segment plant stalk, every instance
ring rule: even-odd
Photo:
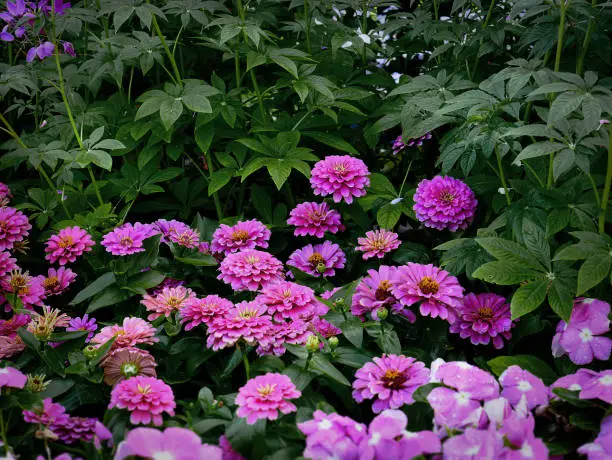
[[[584,61],[586,57],[590,43],[595,27],[596,21],[594,15],[589,21],[586,34],[583,42],[581,47],[581,51],[577,61],[576,69],[576,73],[582,77],[584,66]],[[597,5],[597,0],[592,0],[591,6],[594,10]]]
[[[609,126],[609,137],[608,154],[606,175],[604,183],[604,187],[601,200],[601,212],[599,218],[599,232],[604,235],[605,229],[605,225],[607,209],[609,199],[610,195],[610,189],[612,186],[612,123]]]
[[[182,85],[182,81],[180,73],[173,54],[170,50],[166,41],[162,33],[156,18],[155,14],[152,14],[152,23],[156,33],[159,38],[167,56],[170,61],[174,75],[175,80],[177,81],[178,85]],[[146,4],[150,4],[150,0],[146,0]]]
[[[6,457],[9,458],[10,448],[8,441],[7,433],[7,429],[8,421],[5,425],[4,419],[3,412],[4,411],[0,410],[0,434],[3,444]]]
[[[496,2],[496,0],[491,0],[491,2],[485,20],[482,25],[482,30],[486,29],[490,21],[492,14],[492,12]],[[475,61],[473,69],[471,73],[471,77],[475,77],[477,70],[479,62],[479,57],[477,54]],[[482,44],[483,40],[481,38],[479,45],[479,51]],[[468,72],[468,77],[469,75],[469,70]]]
[[[309,0],[304,0],[304,8],[305,24],[306,36],[307,50],[309,54],[312,54],[311,39],[310,35],[311,23],[311,14],[309,6]]]
[[[210,162],[206,156],[206,152],[203,152],[206,161],[208,166],[209,174],[210,175],[206,175],[205,173],[199,165],[190,155],[186,150],[184,153],[187,156],[198,171],[206,180],[210,182],[210,179],[213,171],[212,160]],[[213,198],[218,219],[219,220],[223,220],[223,213],[221,205],[220,200],[217,193],[213,193]]]
[[[247,381],[250,380],[250,365],[248,359],[247,353],[247,349],[245,349],[242,354],[243,360],[246,376]]]
[[[495,148],[495,152],[496,154],[500,180],[501,181],[507,203],[510,207],[511,203],[511,199],[509,194],[509,190],[507,186],[503,169],[502,160],[501,156],[497,148]]]

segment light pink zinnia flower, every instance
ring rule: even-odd
[[[4,206],[0,208],[0,250],[11,249],[13,248],[14,243],[24,240],[28,235],[31,228],[27,217],[20,211],[11,207]]]
[[[235,345],[241,339],[250,345],[257,343],[265,344],[269,335],[269,330],[271,326],[271,317],[267,314],[267,310],[265,306],[257,302],[250,302],[244,301],[237,304],[232,308],[223,316],[215,317],[212,321],[208,323],[208,330],[207,347],[213,349],[214,351]]]
[[[27,381],[27,376],[18,370],[12,367],[7,367],[3,368],[0,368],[0,388],[5,387],[9,387],[16,388],[20,389],[24,387]]]
[[[256,300],[267,307],[268,313],[274,316],[275,320],[280,322],[286,319],[307,319],[311,318],[315,315],[323,315],[328,312],[328,308],[323,304],[315,299],[314,292],[311,288],[288,281],[280,281],[275,283],[270,284],[262,289],[261,294],[257,296]]]
[[[16,333],[6,336],[0,336],[0,359],[5,359],[10,358],[22,352],[26,347],[18,335]]]
[[[185,330],[188,331],[201,324],[207,324],[217,317],[224,317],[227,313],[234,305],[231,301],[220,297],[216,295],[209,295],[203,298],[190,297],[179,309],[180,322],[185,325]]]
[[[248,221],[241,221],[232,226],[221,224],[218,229],[214,232],[212,239],[211,248],[214,253],[221,253],[226,255],[237,252],[258,247],[264,248],[268,248],[268,241],[271,235],[271,231],[262,223],[257,220],[253,219]]]
[[[424,179],[418,184],[414,199],[414,209],[417,219],[427,227],[443,230],[447,228],[454,232],[460,229],[466,229],[473,220],[478,203],[472,190],[464,182],[451,177],[437,176],[430,180]]]
[[[383,258],[385,254],[394,250],[400,246],[400,242],[396,233],[383,229],[366,232],[366,238],[361,237],[357,239],[359,246],[356,247],[356,251],[360,251],[364,253],[362,257],[365,260],[374,257]]]
[[[256,351],[259,356],[264,355],[273,354],[277,356],[281,356],[285,353],[286,349],[283,344],[287,343],[297,345],[306,345],[308,339],[313,333],[309,330],[310,324],[300,319],[297,319],[292,321],[279,323],[272,323],[268,330],[265,342],[260,344]]]
[[[316,163],[312,169],[310,181],[315,195],[319,195],[323,196],[332,195],[333,200],[337,203],[343,200],[350,205],[353,201],[353,197],[361,197],[366,195],[366,187],[370,184],[368,168],[362,160],[346,155],[341,156],[337,155],[331,155]]]
[[[250,249],[245,251],[230,254],[224,258],[219,267],[220,275],[216,278],[228,284],[230,284],[233,290],[238,291],[247,290],[256,291],[272,282],[280,280],[284,277],[283,272],[283,266],[281,262],[269,253]]]
[[[123,256],[145,251],[143,244],[144,240],[156,234],[157,230],[152,225],[148,224],[134,223],[136,224],[126,223],[106,234],[105,234],[101,243],[106,249],[106,251],[114,255]]]
[[[44,257],[52,263],[59,261],[59,265],[64,265],[70,262],[74,262],[80,256],[85,252],[90,252],[95,243],[92,239],[91,235],[84,230],[77,226],[67,227],[59,231],[57,235],[52,235],[46,244],[45,252],[48,254]]]
[[[412,395],[417,388],[429,382],[429,370],[424,363],[416,361],[414,358],[391,354],[383,354],[382,357],[375,357],[372,362],[367,363],[355,373],[356,379],[353,383],[353,398],[360,403],[367,399],[375,399],[372,407],[373,413],[379,413],[385,409],[396,409],[406,404],[410,404],[414,402]]]
[[[277,420],[279,411],[283,414],[288,414],[297,410],[296,406],[288,400],[299,398],[302,394],[295,386],[289,377],[283,374],[273,373],[269,373],[251,379],[240,389],[235,401],[238,406],[237,416],[246,418],[248,424],[253,424],[259,419]]]
[[[159,341],[155,336],[156,330],[149,322],[137,317],[125,317],[121,326],[117,324],[111,326],[107,326],[101,329],[92,339],[93,344],[101,345],[105,343],[113,337],[117,337],[113,344],[112,349],[131,347],[141,344],[152,344]]]
[[[150,322],[161,316],[169,317],[173,312],[178,310],[187,303],[190,298],[194,297],[194,293],[191,289],[181,286],[171,288],[164,288],[161,293],[154,295],[145,294],[141,302],[151,314],[147,318]]]
[[[439,317],[446,320],[452,324],[455,319],[455,309],[461,306],[463,295],[463,289],[458,282],[457,278],[451,275],[446,271],[432,265],[424,265],[409,262],[408,264],[398,268],[395,278],[392,283],[392,293],[403,305],[410,306],[417,302],[422,301],[419,312],[424,316]]]
[[[130,421],[133,424],[147,424],[152,423],[157,426],[161,426],[163,422],[162,414],[165,412],[171,416],[174,416],[174,410],[176,406],[173,393],[171,387],[161,380],[152,377],[142,376],[136,376],[120,382],[114,387],[111,393],[111,399],[108,408],[111,409],[115,407],[122,409],[126,409],[131,412]]]
[[[12,258],[10,253],[7,251],[0,251],[0,277],[12,271],[17,269],[18,267],[16,263],[16,259]]]
[[[49,268],[47,277],[41,282],[47,296],[58,295],[65,291],[70,284],[76,279],[77,275],[70,269],[62,266],[58,269],[53,268]]]
[[[295,251],[290,256],[287,265],[292,266],[304,272],[316,277],[327,276],[335,276],[335,269],[339,269],[344,268],[346,259],[345,255],[338,245],[326,240],[323,244],[309,245]]]
[[[322,238],[327,230],[333,234],[345,229],[341,222],[341,216],[339,212],[329,208],[328,204],[324,202],[320,203],[310,202],[305,202],[297,205],[290,213],[290,217],[287,221],[287,224],[297,226],[294,231],[294,235],[299,236],[304,236],[308,235]]]

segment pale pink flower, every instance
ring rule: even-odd
[[[356,247],[356,251],[360,251],[364,253],[362,257],[365,260],[374,257],[383,258],[385,254],[394,250],[400,246],[400,242],[396,233],[383,229],[379,229],[372,231],[366,232],[366,238],[362,237],[358,238],[358,242],[359,246]]]
[[[259,221],[254,219],[247,221],[240,221],[231,227],[222,223],[214,233],[212,238],[211,249],[213,253],[221,253],[226,255],[240,251],[251,249],[255,249],[256,247],[267,248],[271,233],[269,229]]]
[[[103,328],[92,338],[92,342],[98,345],[102,345],[115,336],[117,338],[113,344],[112,349],[131,347],[141,344],[152,344],[159,341],[155,336],[156,330],[149,322],[137,317],[125,317],[121,326],[117,324],[111,326],[107,326]]]
[[[161,316],[169,317],[173,312],[177,311],[195,296],[192,290],[181,286],[176,287],[164,288],[161,293],[153,295],[145,294],[141,302],[150,313],[147,318],[150,322]]]
[[[267,331],[265,342],[259,344],[257,351],[258,356],[272,354],[278,356],[282,355],[286,352],[285,343],[305,346],[309,337],[313,334],[310,329],[310,324],[300,319],[296,319],[288,322],[272,323]]]
[[[290,213],[290,217],[287,221],[287,224],[295,226],[294,235],[299,236],[304,236],[308,235],[322,238],[326,231],[334,234],[345,229],[341,222],[341,216],[339,212],[330,208],[328,204],[324,202],[320,203],[310,202],[305,202],[297,205]]]
[[[174,410],[176,406],[173,393],[171,387],[161,380],[152,377],[142,376],[136,376],[120,382],[114,387],[111,393],[111,399],[108,408],[111,409],[115,407],[122,409],[126,409],[131,412],[130,421],[133,424],[147,424],[152,423],[157,426],[161,426],[163,422],[162,414],[165,412],[170,416],[174,416]]]
[[[223,316],[215,317],[212,321],[208,323],[208,330],[207,347],[213,349],[214,351],[235,345],[239,340],[243,340],[251,346],[257,343],[265,345],[270,335],[271,318],[267,313],[266,307],[258,302],[248,302],[244,301],[237,304],[232,308]]]
[[[283,374],[273,373],[269,373],[251,379],[240,389],[235,401],[238,406],[237,416],[246,418],[248,424],[253,424],[260,419],[277,420],[279,411],[283,414],[288,414],[297,410],[296,406],[288,400],[299,398],[302,394],[295,386],[289,377]]]
[[[91,235],[84,230],[77,226],[67,227],[59,231],[58,234],[52,235],[47,242],[45,250],[46,254],[45,258],[52,263],[59,261],[59,265],[65,265],[70,262],[73,262],[85,252],[90,252],[95,243],[92,239]]]
[[[201,324],[208,324],[217,317],[224,317],[227,313],[234,305],[231,301],[220,297],[216,295],[209,295],[203,298],[190,297],[179,309],[180,322],[185,325],[185,330],[188,331]]]

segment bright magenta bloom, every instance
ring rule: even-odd
[[[257,302],[248,302],[244,301],[237,304],[224,315],[216,317],[208,324],[208,332],[207,347],[211,348],[215,351],[234,345],[241,339],[251,345],[257,343],[261,343],[265,345],[270,334],[271,318],[268,314],[265,306]]]
[[[370,185],[368,168],[362,160],[346,155],[342,156],[332,155],[316,163],[311,172],[311,177],[310,181],[315,195],[327,196],[332,195],[333,200],[337,203],[343,200],[349,204],[353,202],[353,197],[360,197],[366,195],[365,188]]]
[[[263,288],[261,294],[257,296],[256,300],[267,307],[268,314],[273,315],[276,321],[283,321],[283,319],[306,319],[311,318],[315,315],[323,315],[327,313],[328,309],[325,305],[315,299],[314,292],[311,288],[288,281],[279,281]]]
[[[185,330],[188,331],[201,324],[208,324],[217,317],[224,317],[229,310],[235,305],[232,302],[216,295],[209,295],[200,299],[195,297],[191,297],[179,307],[179,314],[181,323],[185,325]]]
[[[269,229],[262,223],[257,220],[253,219],[248,221],[241,221],[232,226],[221,224],[212,236],[211,248],[214,253],[221,253],[225,255],[249,249],[253,249],[257,247],[267,248],[271,233]]]
[[[358,244],[360,245],[355,248],[356,251],[360,251],[364,253],[362,257],[365,260],[374,257],[383,258],[385,254],[394,250],[400,246],[400,242],[396,233],[383,229],[366,232],[366,238],[362,237],[358,238]]]
[[[61,404],[52,402],[51,398],[47,398],[43,400],[43,405],[32,410],[23,410],[24,421],[28,423],[37,424],[41,424],[47,426],[64,423],[67,421],[69,416],[65,412],[65,408]]]
[[[92,337],[94,333],[98,328],[95,318],[89,318],[89,314],[84,314],[82,318],[81,317],[71,318],[69,325],[65,330],[69,332],[74,331],[87,331],[86,343],[90,342]]]
[[[76,417],[68,417],[67,420],[60,423],[54,423],[50,428],[53,433],[56,434],[61,441],[67,444],[72,444],[79,441],[90,442],[92,441],[96,433],[96,427],[99,422],[96,418]]]
[[[338,245],[326,240],[323,244],[313,245],[308,245],[293,252],[290,256],[287,265],[292,266],[304,272],[316,277],[325,276],[333,276],[335,273],[335,269],[339,269],[344,268],[346,260],[345,254]]]
[[[31,309],[33,305],[43,306],[43,300],[46,297],[43,285],[44,276],[40,276],[34,277],[30,276],[28,272],[24,272],[20,269],[12,272],[0,280],[0,285],[5,292],[10,293],[17,293],[20,299],[23,303],[25,307]]]
[[[288,414],[297,410],[296,406],[288,400],[299,398],[301,394],[288,376],[276,373],[269,373],[250,379],[244,386],[240,388],[236,399],[236,403],[239,407],[236,416],[246,418],[248,424],[253,424],[259,419],[277,420],[279,411],[283,414]]]
[[[7,320],[0,320],[0,336],[8,336],[13,334],[21,327],[26,326],[30,322],[32,318],[29,314],[25,314],[15,313],[12,317]]]
[[[432,180],[424,179],[418,184],[414,199],[414,209],[417,219],[427,227],[443,230],[447,228],[454,232],[460,229],[466,229],[473,219],[478,203],[473,192],[463,181],[447,176],[436,176]]]
[[[16,259],[12,258],[10,253],[7,251],[0,251],[0,277],[4,276],[5,274],[17,269],[18,267],[16,263]]]
[[[311,328],[323,337],[328,338],[339,335],[343,332],[343,331],[330,322],[320,317],[314,317],[311,323]]]
[[[9,201],[12,196],[11,192],[8,186],[0,181],[0,206],[3,202],[4,205],[8,204]]]
[[[174,311],[178,311],[181,307],[187,303],[189,299],[195,296],[192,290],[181,286],[176,287],[164,288],[161,293],[154,295],[145,294],[141,302],[151,314],[147,318],[150,322],[161,316],[169,317]]]
[[[412,395],[417,388],[429,382],[429,371],[422,362],[418,362],[413,358],[391,354],[383,354],[382,357],[375,357],[372,362],[367,363],[355,373],[356,379],[353,383],[353,398],[358,402],[362,402],[366,399],[375,399],[372,407],[373,413],[379,413],[385,409],[396,409],[406,404],[410,404],[414,402]]]
[[[131,347],[141,344],[152,344],[159,341],[155,336],[156,330],[151,324],[141,318],[133,317],[125,317],[121,326],[117,324],[111,326],[107,326],[103,328],[91,339],[94,344],[102,345],[113,337],[116,337],[112,349]]]
[[[27,381],[27,376],[15,368],[9,367],[0,368],[0,388],[7,387],[17,388],[20,389],[24,387]]]
[[[170,241],[182,246],[189,248],[196,248],[200,243],[199,238],[199,234],[186,224],[176,220],[171,220],[159,219],[152,224],[162,235],[161,241],[166,243]]]
[[[299,236],[304,236],[308,235],[323,238],[325,232],[327,231],[334,234],[345,229],[341,222],[341,216],[339,212],[330,208],[327,203],[304,202],[297,205],[290,213],[290,217],[287,221],[287,224],[297,226],[294,231],[294,235]]]
[[[11,207],[4,206],[0,208],[0,250],[12,249],[15,242],[19,242],[25,239],[28,235],[31,228],[27,217],[20,211]]]
[[[452,324],[455,319],[455,309],[461,306],[461,302],[463,298],[463,289],[459,284],[457,278],[451,275],[446,271],[432,265],[409,263],[398,268],[395,278],[392,283],[392,293],[403,305],[410,306],[417,302],[422,301],[419,312],[424,316],[439,317],[447,320]]]
[[[105,247],[107,252],[109,252],[113,255],[123,256],[145,251],[143,244],[144,240],[154,235],[158,232],[152,225],[148,224],[134,223],[136,224],[126,223],[103,236],[101,244]]]
[[[258,355],[264,355],[273,354],[277,356],[281,356],[285,353],[286,349],[283,344],[287,343],[297,345],[305,345],[309,337],[313,334],[310,329],[310,324],[300,319],[291,321],[271,324],[267,332],[265,341],[258,346],[257,351]]]
[[[52,263],[59,261],[59,265],[64,265],[75,260],[85,252],[90,252],[95,243],[92,239],[91,235],[84,230],[77,226],[67,227],[59,231],[57,235],[52,235],[47,242],[45,250],[46,254],[45,258]]]
[[[72,282],[76,279],[77,275],[70,269],[62,266],[58,269],[53,268],[49,268],[47,277],[41,282],[47,296],[62,294]]]
[[[119,382],[113,389],[111,393],[111,399],[108,408],[111,409],[115,407],[122,409],[126,409],[131,412],[130,421],[133,424],[147,424],[152,423],[157,426],[161,426],[163,422],[162,416],[163,412],[173,416],[176,405],[171,387],[162,381],[156,378],[144,376],[136,376]]]
[[[256,291],[272,282],[280,281],[283,277],[283,266],[281,262],[269,253],[253,249],[227,255],[221,263],[219,269],[221,274],[216,278],[228,284],[230,284],[233,290],[238,291],[247,290]]]

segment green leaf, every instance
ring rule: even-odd
[[[235,171],[233,168],[223,168],[216,171],[211,174],[208,189],[208,196],[210,196],[222,188],[233,178]]]
[[[133,290],[139,290],[143,291],[157,286],[165,279],[165,275],[155,270],[149,270],[149,271],[130,277],[127,283],[129,288]]]
[[[168,98],[163,101],[160,106],[160,115],[162,123],[165,129],[169,130],[172,126],[179,118],[183,111],[183,105],[179,99]]]
[[[494,238],[488,237],[486,238],[476,238],[475,241],[489,253],[498,260],[511,262],[518,266],[536,271],[545,271],[545,267],[541,265],[539,261],[527,250],[522,246],[514,242],[500,238]]]
[[[341,329],[344,336],[353,345],[358,348],[362,348],[363,338],[363,326],[361,321],[353,315],[349,315],[345,321],[337,326]]]
[[[88,331],[73,331],[69,332],[52,333],[48,341],[57,342],[61,342],[68,341],[80,338],[86,336],[88,333]]]
[[[399,220],[402,214],[402,207],[391,203],[387,203],[378,210],[377,217],[377,222],[380,227],[387,229],[392,230]]]
[[[123,24],[127,21],[134,11],[134,6],[121,6],[114,12],[113,19],[113,25],[116,31],[118,31],[122,24]]]
[[[292,364],[282,371],[282,373],[288,376],[291,380],[298,390],[303,391],[306,389],[314,377],[312,373],[304,370],[304,369],[296,364]]]
[[[547,156],[560,150],[564,149],[567,145],[557,142],[553,142],[545,141],[547,142],[542,142],[531,144],[521,151],[519,155],[515,159],[513,163],[518,165],[523,160],[544,156]]]
[[[287,57],[280,54],[270,52],[268,55],[271,60],[278,65],[291,74],[295,79],[299,79],[298,70],[296,64],[292,60]]]
[[[581,295],[590,289],[596,286],[606,278],[612,267],[612,258],[609,253],[602,252],[587,258],[580,268],[578,275],[578,282],[577,295]]]
[[[520,287],[514,294],[511,301],[511,309],[512,319],[518,318],[538,308],[544,301],[546,297],[549,281],[545,279],[531,282]]]
[[[310,368],[321,373],[327,377],[343,385],[351,387],[351,385],[344,375],[337,369],[320,353],[315,353],[310,362]]]
[[[552,125],[558,121],[566,117],[580,106],[585,96],[575,92],[567,92],[558,95],[553,102],[549,110],[548,123]]]
[[[280,192],[282,185],[286,182],[290,175],[292,168],[286,164],[284,160],[279,159],[277,160],[266,160],[266,167],[276,186]]]
[[[95,368],[102,360],[111,349],[116,339],[116,336],[114,336],[103,344],[97,348],[89,363],[90,368]]]
[[[562,319],[567,322],[569,322],[574,303],[575,293],[571,286],[565,280],[555,279],[552,283],[548,295],[548,300],[551,307],[556,314]]]
[[[388,354],[392,354],[401,355],[401,344],[399,338],[397,334],[394,330],[387,327],[377,340],[377,343],[383,352]]]
[[[355,368],[360,368],[368,362],[371,361],[371,357],[359,348],[347,347],[339,347],[333,351],[334,361],[335,362]]]
[[[524,266],[520,265],[515,262],[501,261],[494,261],[483,264],[472,273],[473,277],[484,281],[490,283],[501,285],[515,285],[542,274]]]
[[[86,311],[88,314],[93,312],[101,308],[106,307],[111,305],[115,305],[126,300],[130,297],[128,293],[116,286],[112,286],[108,288],[99,296],[90,303]]]
[[[549,247],[545,230],[543,229],[530,219],[524,218],[522,226],[522,233],[521,235],[524,243],[530,253],[536,256],[537,260],[549,271],[551,270],[550,245]],[[528,258],[532,259],[533,257]]]
[[[373,193],[377,195],[381,195],[391,199],[397,197],[397,193],[394,186],[391,182],[385,175],[378,173],[374,173],[370,175],[370,180],[369,193]]]
[[[595,404],[588,400],[580,399],[579,395],[579,391],[573,391],[563,388],[557,387],[559,388],[553,388],[551,391],[565,401],[577,407],[591,407]]]
[[[194,131],[195,137],[196,142],[199,148],[202,153],[207,154],[209,150],[213,140],[214,136],[214,129],[212,124],[204,124],[202,125],[197,125]]]
[[[191,429],[197,433],[197,434],[202,435],[215,428],[221,426],[226,426],[231,422],[227,420],[214,418],[207,419],[201,420],[191,425]]]
[[[104,274],[98,278],[77,294],[69,304],[70,305],[75,305],[80,303],[86,300],[99,293],[115,282],[115,277],[112,271]]]
[[[556,381],[558,377],[556,373],[542,360],[532,355],[516,355],[512,356],[499,356],[487,362],[487,364],[491,369],[495,375],[500,376],[509,366],[516,365],[522,369],[530,372],[543,380],[546,385],[550,385]]]
[[[29,331],[26,328],[22,327],[17,330],[18,337],[19,336],[25,345],[29,348],[38,352],[40,349],[40,343],[36,337]]]
[[[67,379],[63,380],[55,379],[50,382],[48,386],[40,395],[43,399],[46,398],[55,398],[67,392],[75,385],[74,381]]]
[[[315,140],[323,144],[327,145],[336,149],[343,152],[347,152],[357,156],[361,155],[359,153],[353,146],[343,139],[341,137],[325,133],[315,132],[303,132],[302,134]]]
[[[197,86],[184,93],[181,99],[184,105],[189,109],[195,112],[204,113],[212,113],[213,111],[212,107],[208,98],[200,91],[198,91],[198,86]]]
[[[198,266],[215,266],[218,264],[216,260],[213,256],[199,253],[186,257],[174,257],[177,261],[191,265]]]
[[[106,152],[102,150],[89,150],[86,155],[89,161],[102,168],[110,171],[112,168],[112,156]]]
[[[159,111],[162,103],[166,98],[165,96],[163,97],[152,97],[145,100],[142,103],[136,114],[135,121],[140,119],[151,115]]]

